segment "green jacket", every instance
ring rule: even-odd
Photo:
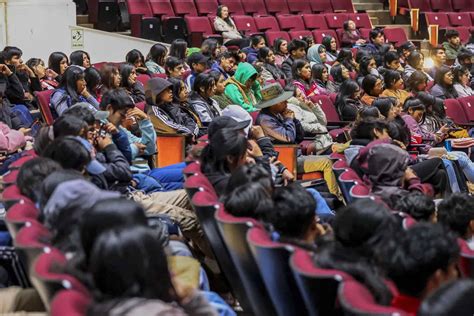
[[[445,42],[441,45],[445,48],[446,56],[447,60],[455,60],[457,57],[461,49],[464,48],[463,45],[459,45],[458,48],[455,48],[451,46],[449,42]]]
[[[253,76],[257,74],[257,72],[251,64],[247,63],[240,63],[233,77],[229,78],[226,82],[226,87],[224,92],[227,97],[235,104],[242,106],[247,112],[252,112],[257,110],[255,106],[262,98],[261,96],[260,85],[258,81],[255,81],[251,88],[247,90],[245,83]]]

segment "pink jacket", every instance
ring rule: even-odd
[[[7,125],[0,121],[0,151],[7,151],[8,153],[12,153],[25,146],[26,142],[25,136],[20,132],[16,130],[10,129]]]

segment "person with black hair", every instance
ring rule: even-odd
[[[430,56],[433,62],[433,66],[429,69],[428,68],[428,73],[433,79],[434,77],[435,79],[437,70],[442,66],[446,64],[446,51],[444,47],[442,46],[436,46],[430,50]]]
[[[292,244],[305,249],[312,251],[316,250],[316,243],[320,237],[326,234],[326,228],[320,224],[320,220],[315,211],[317,203],[311,194],[299,184],[294,183],[287,186],[275,188],[272,197],[273,203],[268,207],[263,209],[261,215],[263,221],[271,226],[270,230],[273,232],[273,236],[276,241]]]
[[[368,56],[362,58],[359,63],[359,72],[357,77],[356,80],[360,87],[361,85],[362,87],[362,82],[365,77],[370,74],[380,79],[384,79],[383,78],[379,73],[377,69],[377,65],[375,60],[372,56]]]
[[[295,88],[299,90],[302,96],[306,99],[310,99],[312,96],[319,95],[320,93],[318,86],[312,79],[312,75],[310,63],[308,60],[302,59],[298,59],[293,62],[292,68],[292,77],[293,79],[292,84]]]
[[[127,53],[125,59],[125,63],[133,65],[135,68],[137,73],[151,75],[151,74],[148,70],[145,64],[145,59],[143,55],[140,51],[136,49],[133,49]]]
[[[369,199],[356,201],[338,211],[332,224],[334,232],[334,241],[327,241],[320,245],[316,251],[314,258],[314,265],[319,268],[340,270],[348,274],[368,288],[377,303],[383,305],[389,305],[393,295],[386,283],[380,262],[382,249],[391,245],[391,237],[397,234],[400,230],[390,212],[382,205]]]
[[[383,80],[382,80],[374,75],[370,74],[368,74],[363,78],[361,86],[364,92],[364,94],[361,98],[361,102],[364,104],[369,106],[373,104],[373,103],[380,95],[383,91]]]
[[[246,61],[251,64],[255,63],[258,59],[258,50],[263,47],[266,47],[266,43],[264,37],[260,35],[253,35],[250,39],[250,46],[243,49],[242,50],[247,56],[247,57]]]
[[[200,52],[205,56],[209,58],[208,66],[211,66],[216,63],[217,56],[221,53],[221,45],[218,41],[217,39],[212,38],[208,38],[203,41],[201,45]]]
[[[197,123],[193,118],[190,111],[183,105],[188,99],[181,96],[182,95],[187,96],[187,88],[185,93],[182,89],[184,83],[180,80],[174,78],[169,81],[161,78],[153,78],[148,81],[146,90],[147,104],[149,109],[148,114],[156,132],[160,133],[183,134],[193,139],[199,135],[199,127]],[[174,92],[176,84],[176,90],[182,91],[176,96]]]
[[[100,72],[101,78],[101,85],[102,83],[101,91],[101,95],[105,94],[108,90],[114,89],[118,89],[120,87],[122,79],[119,69],[114,65],[112,64],[106,64],[104,65],[103,65]]]
[[[52,71],[49,69],[45,69],[45,64],[43,60],[39,58],[30,58],[26,63],[26,64],[29,68],[33,70],[36,76],[40,81],[42,91],[43,90],[51,90],[57,88],[58,84],[58,82],[54,80],[51,80],[50,78]]]
[[[289,43],[288,48],[289,57],[284,61],[283,62],[281,66],[282,71],[285,73],[287,79],[294,79],[292,75],[292,67],[295,60],[300,59],[304,59],[306,56],[306,52],[307,46],[306,42],[298,39],[294,39]]]
[[[436,74],[435,84],[430,91],[433,96],[443,99],[455,99],[459,97],[457,92],[454,86],[454,78],[452,70],[447,66],[441,66]]]
[[[175,78],[183,80],[183,78],[185,71],[185,67],[187,67],[184,61],[175,57],[171,56],[168,56],[165,63],[165,71],[168,78]]]
[[[366,146],[371,142],[378,139],[389,139],[388,131],[388,127],[387,123],[380,119],[380,113],[376,107],[367,107],[360,113],[367,112],[369,113],[360,115],[358,119],[350,131],[351,141],[351,146]],[[347,149],[343,152],[347,157],[347,161],[351,164],[353,157],[354,159],[353,153],[356,151],[347,151]],[[360,149],[359,147],[356,152]]]
[[[453,74],[453,77],[454,87],[458,95],[458,97],[466,97],[474,95],[474,91],[473,90],[470,86],[471,76],[469,69],[464,66],[457,66],[452,70]]]
[[[418,310],[417,315],[421,316],[444,315],[471,315],[474,311],[474,303],[471,298],[474,294],[474,281],[467,279],[462,279],[448,282],[440,287],[435,291],[423,300]]]
[[[383,98],[378,98],[373,101],[372,106],[378,109],[380,113],[387,122],[393,121],[397,115],[401,114],[401,107],[398,106],[399,104],[397,99],[392,97],[381,97]]]
[[[357,113],[362,107],[362,105],[359,99],[360,95],[360,87],[355,81],[351,80],[345,80],[342,84],[339,92],[336,98],[335,102],[335,106],[341,120],[346,121],[353,121],[356,119]]]
[[[446,59],[451,62],[457,59],[458,55],[461,50],[465,48],[462,44],[461,41],[458,31],[454,29],[446,30],[445,37],[447,41],[443,42],[442,46],[445,48],[446,55]]]
[[[369,42],[368,44],[364,44],[363,49],[363,50],[367,50],[376,60],[378,65],[382,65],[383,57],[381,53],[382,46],[385,42],[385,38],[383,28],[375,28],[370,31],[369,36]]]
[[[187,86],[189,91],[193,91],[194,87],[194,82],[197,76],[202,73],[208,69],[209,65],[210,58],[199,52],[195,52],[188,56],[187,60],[187,64],[190,66],[191,70],[191,74],[186,78],[185,82]]]
[[[408,56],[407,61],[403,74],[403,77],[404,81],[408,81],[408,79],[411,75],[412,73],[416,71],[420,71],[424,73],[427,77],[429,81],[433,81],[433,78],[428,74],[424,71],[424,56],[421,52],[415,51],[414,51]]]
[[[342,83],[349,79],[350,79],[350,74],[348,69],[342,64],[336,64],[338,65],[333,65],[331,68],[330,73],[333,78],[333,82],[334,90],[333,88],[334,93],[338,93],[340,90]]]
[[[157,43],[151,47],[146,59],[145,65],[150,73],[153,74],[165,74],[165,69],[163,68],[165,64],[166,56],[168,52],[168,50],[163,44]]]
[[[188,45],[185,39],[175,39],[171,44],[169,52],[168,57],[174,57],[178,59],[183,61],[185,60],[188,53]],[[186,69],[190,69],[188,68],[186,64]]]
[[[425,91],[428,83],[428,79],[427,75],[423,72],[417,70],[410,76],[407,82],[407,90],[410,91],[413,96],[421,101],[425,106],[429,112],[434,114],[440,119],[444,119],[446,115],[444,108],[444,100],[429,93]]]
[[[329,71],[326,65],[321,64],[317,64],[313,66],[312,66],[311,70],[313,83],[314,81],[318,87],[320,94],[325,95],[329,95],[333,93],[337,93],[337,89],[333,82],[329,80]]]
[[[387,70],[384,75],[385,90],[379,96],[386,97],[392,97],[397,98],[400,103],[404,104],[406,99],[410,97],[410,93],[404,90],[404,81],[401,76],[400,72],[393,70]]]
[[[344,65],[346,69],[350,72],[357,71],[355,70],[359,67],[358,66],[354,59],[351,49],[347,48],[342,48],[339,52],[335,62],[333,63],[332,67],[336,66],[337,65]]]
[[[89,54],[87,52],[80,50],[78,50],[71,53],[69,58],[70,62],[70,65],[74,65],[79,66],[84,68],[88,68],[92,66],[91,63]]]
[[[444,225],[457,235],[460,238],[466,241],[471,249],[474,248],[473,238],[474,234],[474,197],[465,193],[455,193],[443,200],[438,206],[438,222]]]
[[[400,63],[402,67],[405,67],[406,63],[406,60],[411,53],[416,50],[416,48],[414,44],[410,41],[409,41],[402,43],[398,48],[398,52],[400,56]]]
[[[416,314],[423,299],[432,293],[443,284],[458,277],[457,263],[459,255],[459,248],[455,238],[439,224],[424,223],[420,223],[408,229],[405,234],[400,235],[396,245],[385,257],[387,260],[386,265],[388,276],[395,283],[400,293],[394,297],[391,306],[402,309],[410,315]]]
[[[362,37],[359,31],[357,30],[356,25],[353,20],[346,20],[343,24],[343,29],[344,31],[342,35],[341,46],[343,47],[347,47],[351,48],[354,47],[352,46],[357,47],[366,43],[366,40],[362,38]]]
[[[129,63],[125,63],[120,66],[120,72],[121,82],[120,87],[124,88],[130,96],[135,104],[137,103],[145,101],[145,97],[144,88],[143,84],[137,80],[137,69],[134,65]]]
[[[211,69],[214,70],[219,71],[224,77],[224,79],[228,79],[234,72],[233,70],[236,63],[235,55],[230,52],[226,51],[227,52],[220,53],[216,58],[216,62],[212,65]]]
[[[68,108],[77,103],[81,102],[85,102],[89,104],[92,111],[98,111],[99,103],[90,93],[87,88],[83,70],[77,66],[70,66],[65,72],[60,85],[58,89],[54,91],[51,97],[50,105],[53,116],[58,117]]]
[[[327,62],[334,62],[337,58],[338,53],[337,46],[337,42],[335,38],[331,36],[328,35],[323,37],[322,41],[322,45],[326,48]]]
[[[58,86],[61,82],[62,77],[69,66],[69,61],[67,55],[62,52],[54,52],[50,54],[48,61],[48,68],[49,72],[48,79],[51,80],[55,80],[58,84]]]
[[[214,28],[216,31],[221,33],[223,38],[224,44],[231,45],[235,45],[240,46],[241,41],[243,37],[238,30],[233,20],[230,15],[228,7],[224,5],[220,5],[217,7],[217,11],[214,23]]]
[[[316,44],[311,47],[308,48],[307,53],[306,55],[311,67],[317,64],[321,64],[326,66],[329,70],[330,69],[330,65],[326,64],[327,59],[326,50],[325,46],[321,44]]]
[[[214,316],[218,314],[207,301],[204,296],[195,290],[177,282],[176,277],[172,278],[163,249],[152,228],[136,227],[111,230],[106,232],[99,237],[92,248],[90,259],[90,272],[95,285],[96,291],[95,303],[90,306],[88,312],[92,314],[110,315],[127,313],[137,315],[160,314],[190,314],[199,316],[208,315]],[[136,263],[136,258],[144,258]]]
[[[288,47],[288,43],[285,39],[281,38],[276,38],[273,44],[273,51],[275,55],[275,65],[280,68],[281,68],[282,63],[289,57]]]
[[[91,95],[98,100],[101,98],[101,92],[99,88],[102,86],[101,81],[101,75],[99,71],[93,67],[89,67],[85,69],[84,74],[84,78],[86,82],[86,86]]]
[[[216,83],[215,78],[208,73],[202,73],[197,76],[193,86],[193,91],[190,96],[190,105],[195,113],[197,113],[201,122],[204,126],[208,126],[209,124],[215,117],[220,116],[221,112],[220,108],[216,101],[211,98],[215,93],[216,87]]]
[[[387,70],[395,70],[401,72],[404,70],[400,63],[400,56],[397,52],[393,51],[390,51],[384,54],[384,56],[383,65],[377,68],[378,72],[382,77],[384,75]]]
[[[53,160],[47,158],[37,157],[24,163],[21,167],[18,174],[17,179],[17,185],[22,195],[26,196],[32,201],[36,203],[39,202],[41,186],[43,182],[50,174],[54,172],[62,169],[61,165]]]
[[[417,221],[434,223],[437,221],[436,206],[432,198],[422,194],[418,192],[412,192],[396,199],[393,209],[403,212],[410,215],[414,219]]]
[[[262,67],[263,69],[262,74],[262,78],[264,82],[274,80],[286,79],[286,75],[275,63],[275,55],[271,49],[267,47],[261,47],[258,52],[258,61],[262,63]]]

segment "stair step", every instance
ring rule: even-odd
[[[370,18],[372,25],[376,25],[379,24],[379,18],[377,17],[370,16]]]
[[[94,29],[94,25],[90,23],[85,23],[81,24],[79,24],[77,25],[85,28],[87,28]]]
[[[354,0],[352,1],[354,5],[359,4],[364,4],[373,3],[378,4],[382,2],[379,0]]]
[[[76,23],[79,24],[88,24],[89,22],[89,16],[87,15],[76,15]]]
[[[379,3],[354,3],[354,8],[358,11],[376,10],[375,11],[383,10],[383,4]]]

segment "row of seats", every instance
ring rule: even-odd
[[[438,25],[440,30],[454,29],[458,31],[460,35],[461,42],[466,44],[469,40],[471,31],[474,31],[474,12],[462,12],[464,13],[456,12],[426,12],[425,15],[427,25]]]
[[[470,0],[398,0],[398,8],[403,11],[409,11],[409,9],[419,9],[421,13],[430,12],[459,12],[474,11],[474,2]]]

